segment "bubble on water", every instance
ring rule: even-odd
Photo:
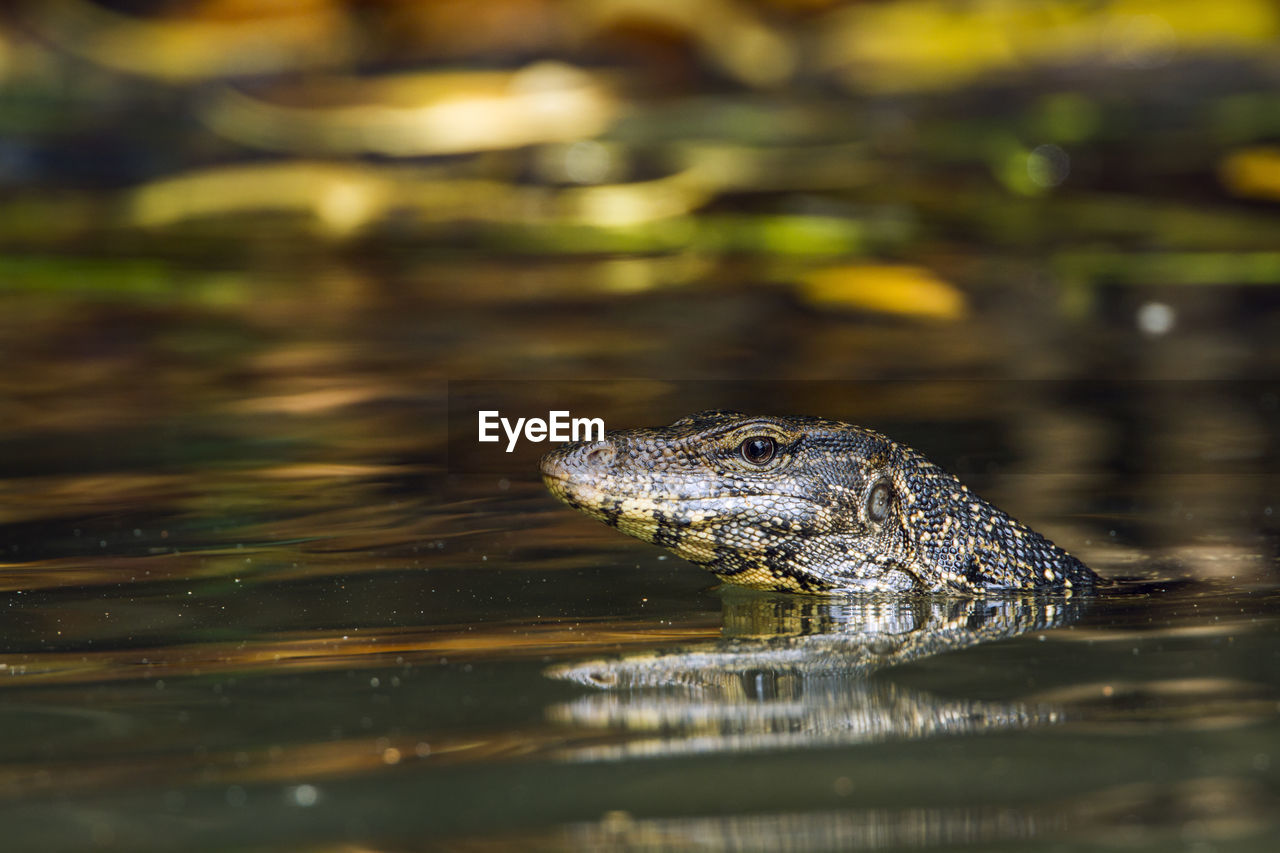
[[[1066,151],[1054,144],[1041,144],[1034,149],[1027,155],[1027,173],[1032,183],[1039,187],[1046,188],[1056,187],[1065,181],[1070,173],[1070,158]]]
[[[602,182],[607,178],[614,163],[613,153],[606,146],[593,140],[581,140],[565,148],[563,167],[565,175],[572,181],[583,184],[593,184]]]
[[[314,786],[310,784],[300,784],[287,790],[287,797],[290,802],[300,807],[310,807],[316,804],[320,795],[319,790]]]
[[[1142,305],[1138,310],[1136,316],[1136,322],[1139,329],[1143,334],[1154,337],[1165,335],[1173,329],[1176,323],[1176,313],[1172,307],[1164,303],[1156,302],[1149,302]]]

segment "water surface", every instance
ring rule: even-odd
[[[1277,631],[1274,388],[1266,383],[873,381],[860,383],[418,382],[414,344],[307,345],[272,335],[213,359],[193,354],[185,379],[98,419],[33,405],[7,427],[3,653],[0,808],[14,846],[27,849],[327,849],[346,841],[384,850],[463,845],[565,849],[896,849],[1003,844],[1057,849],[1102,841],[1149,849],[1201,844],[1217,849],[1265,849],[1277,832]],[[702,570],[562,508],[536,482],[536,445],[494,456],[467,440],[458,412],[495,395],[515,409],[551,399],[594,408],[616,427],[671,419],[662,413],[766,398],[786,411],[815,411],[871,424],[923,447],[977,488],[1123,583],[1097,596],[954,599],[816,599],[718,589]],[[166,373],[136,341],[122,348],[122,363]],[[315,376],[316,392],[275,393],[280,376]],[[376,382],[349,379],[365,362],[378,365]],[[86,380],[78,405],[93,410],[95,384]]]

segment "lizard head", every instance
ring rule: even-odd
[[[630,535],[667,548],[732,583],[760,588],[812,592],[834,589],[906,590],[921,585],[910,569],[914,547],[908,528],[908,451],[875,432],[844,423],[811,418],[767,417],[714,409],[683,418],[667,427],[610,432],[603,440],[565,445],[547,454],[540,463],[543,478],[555,498]]]

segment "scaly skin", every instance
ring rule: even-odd
[[[545,483],[556,498],[628,534],[669,549],[732,584],[787,592],[914,591],[974,594],[997,590],[1090,589],[1099,578],[1071,555],[969,491],[959,481],[914,450],[866,428],[815,418],[753,416],[718,410],[687,416],[668,427],[610,432],[602,441],[570,444],[548,453],[540,464]]]

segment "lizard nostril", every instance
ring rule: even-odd
[[[608,467],[614,462],[615,456],[615,452],[613,446],[607,443],[602,443],[587,452],[584,457],[584,461],[588,466],[595,467]]]

